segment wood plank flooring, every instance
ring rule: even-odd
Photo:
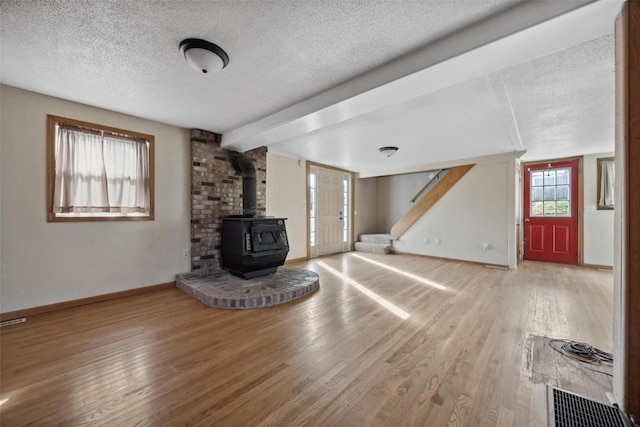
[[[513,271],[486,268],[478,265],[413,256],[351,253],[326,257],[295,265],[319,272],[321,290],[303,299],[271,308],[243,311],[216,310],[205,306],[176,289],[109,301],[32,317],[26,323],[2,328],[0,338],[1,361],[0,418],[1,426],[141,426],[303,426],[546,426],[545,382],[603,401],[611,386],[609,377],[580,367],[544,346],[544,336],[585,341],[610,352],[612,344],[612,272],[528,262]]]

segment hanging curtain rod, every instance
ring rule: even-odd
[[[137,142],[143,142],[147,144],[148,140],[143,138],[135,137],[125,134],[112,132],[99,129],[95,129],[91,128],[64,123],[57,122],[56,125],[60,128],[81,132],[97,135],[102,135],[102,136],[119,138]]]

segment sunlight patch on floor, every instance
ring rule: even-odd
[[[383,263],[373,260],[367,258],[361,255],[357,254],[350,254],[357,258],[370,263],[386,269],[393,272],[397,273],[432,287],[444,291],[450,291],[447,287],[430,280],[424,278],[419,276],[399,269]]]
[[[395,305],[379,295],[352,279],[348,276],[333,268],[328,265],[323,261],[319,261],[317,264],[324,269],[353,287],[386,309],[402,319],[405,320],[409,318],[410,314]]]

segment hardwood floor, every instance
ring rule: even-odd
[[[612,344],[612,272],[527,262],[516,271],[485,268],[478,265],[412,256],[351,253],[296,264],[320,273],[320,290],[306,298],[271,308],[243,311],[226,311],[207,307],[175,289],[109,301],[37,316],[1,330],[1,356],[0,423],[4,426],[138,425],[295,426],[448,426],[546,426],[545,382],[603,401],[610,386],[609,377],[589,371],[563,358],[544,344],[544,336],[585,341],[610,352]]]

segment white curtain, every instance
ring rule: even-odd
[[[148,142],[93,132],[87,130],[58,125],[55,152],[54,213],[150,213],[149,177],[149,155]]]
[[[55,150],[56,164],[55,168],[54,213],[89,212],[108,212],[108,199],[104,163],[102,159],[102,135],[58,126]]]
[[[149,211],[150,198],[149,189],[149,164],[148,147],[146,141],[135,140],[105,135],[103,141],[104,161],[107,179],[107,183],[110,212],[127,214],[135,212],[144,213]]]
[[[600,194],[599,206],[604,207],[614,207],[615,178],[615,164],[614,160],[601,160],[601,171]]]

